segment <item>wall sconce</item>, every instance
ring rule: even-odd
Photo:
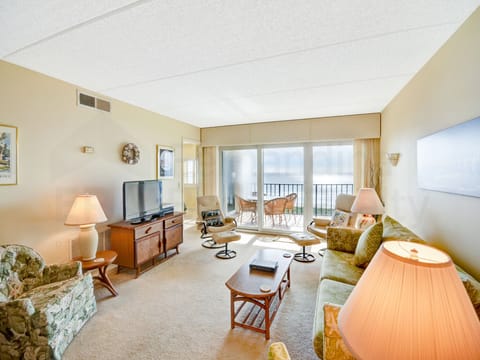
[[[84,153],[94,153],[94,148],[90,146],[82,146],[81,148],[81,152]]]
[[[398,162],[400,155],[400,153],[387,153],[386,156],[388,160],[389,160],[392,165],[392,166],[396,166]]]

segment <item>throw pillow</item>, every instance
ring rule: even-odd
[[[380,246],[382,241],[383,227],[383,223],[379,222],[369,227],[361,234],[355,250],[353,261],[355,265],[361,267],[366,268],[368,264],[372,259],[376,252]]]
[[[221,212],[219,209],[214,209],[216,210],[212,210],[202,211],[202,217],[205,222],[207,226],[214,226],[214,227],[218,226],[222,226],[224,225],[222,217]]]
[[[330,222],[329,226],[337,227],[342,226],[347,226],[349,220],[350,214],[346,212],[338,210],[335,210],[335,211]]]
[[[323,360],[335,360],[339,359],[350,360],[354,360],[354,358],[347,348],[343,340],[338,327],[338,315],[341,308],[339,305],[326,303],[323,305],[324,317],[323,356]]]
[[[394,219],[386,215],[383,220],[384,227],[383,228],[383,241],[397,240],[406,241],[410,241],[420,243],[426,243],[421,238],[404,226]]]

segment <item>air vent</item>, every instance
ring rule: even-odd
[[[84,106],[91,108],[97,109],[103,111],[110,112],[111,108],[111,106],[110,102],[84,93],[78,92],[78,104]]]

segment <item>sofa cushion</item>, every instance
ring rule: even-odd
[[[479,282],[457,265],[455,265],[458,274],[476,311],[478,317],[480,320],[480,282]]]
[[[404,241],[409,241],[421,243],[426,243],[421,238],[404,226],[394,219],[386,215],[383,220],[383,241],[397,240]]]
[[[327,248],[330,249],[339,251],[348,252],[354,254],[359,238],[363,231],[358,229],[347,227],[327,227],[327,238],[326,236],[327,244]]]
[[[353,260],[355,265],[361,267],[366,268],[380,246],[382,241],[383,227],[383,223],[379,222],[367,228],[360,236],[355,252]]]
[[[329,226],[337,227],[340,226],[347,226],[349,221],[350,215],[349,213],[339,210],[335,210],[332,216],[332,218],[329,224]]]
[[[326,279],[321,281],[317,291],[316,308],[313,327],[313,343],[314,349],[319,358],[323,359],[324,314],[322,306],[326,303],[341,305],[345,303],[348,297],[353,290],[354,286],[339,282]]]
[[[356,266],[353,263],[354,254],[328,249],[325,252],[321,269],[321,280],[328,279],[342,282],[348,284],[355,285],[358,281],[363,273],[364,269]]]

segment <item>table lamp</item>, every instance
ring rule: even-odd
[[[472,304],[449,256],[441,251],[426,245],[411,242],[397,241],[387,241],[382,244],[339,313],[338,323],[340,332],[347,347],[356,359],[480,359],[480,322]]]
[[[358,193],[353,203],[351,208],[351,212],[360,214],[358,218],[357,217],[356,227],[362,229],[374,224],[375,224],[376,220],[372,215],[379,215],[384,213],[384,208],[374,188],[361,188]]]
[[[98,245],[98,233],[94,224],[107,221],[106,216],[96,196],[86,194],[77,196],[65,221],[65,225],[80,227],[79,240],[80,251],[82,259],[82,261],[86,261],[95,259]]]

